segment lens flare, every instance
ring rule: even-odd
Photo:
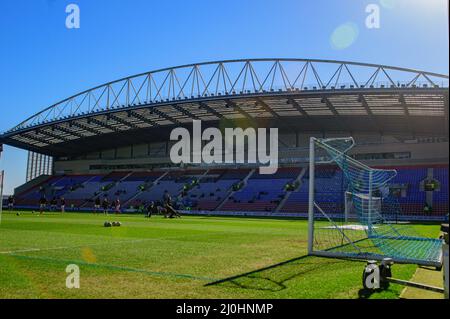
[[[357,39],[359,34],[359,30],[356,24],[350,22],[343,24],[336,28],[333,32],[330,39],[331,44],[334,49],[340,50],[345,49],[351,46]]]
[[[395,0],[380,0],[380,3],[382,7],[387,9],[391,9],[395,8],[396,4],[397,1]]]
[[[97,259],[94,253],[91,248],[87,247],[85,247],[81,249],[81,256],[84,261],[90,263],[94,263],[98,260]]]

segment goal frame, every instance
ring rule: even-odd
[[[315,195],[315,177],[316,155],[316,141],[319,140],[315,137],[310,137],[309,152],[309,182],[308,205],[308,255],[318,255],[328,257],[346,257],[342,253],[327,251],[318,250],[314,250],[314,212],[316,208],[326,215],[321,209],[314,201]],[[333,138],[333,140],[351,140],[351,145],[347,149],[342,152],[343,155],[355,145],[353,138],[349,137],[343,138]],[[348,221],[347,207],[347,203],[345,203],[345,220]],[[323,164],[333,163],[333,159],[328,161],[321,161],[322,165]],[[369,205],[371,205],[371,201],[369,201]],[[342,235],[345,237],[345,234]]]
[[[377,221],[376,211],[381,199],[377,194],[374,198],[373,184],[376,174],[380,169],[374,169],[350,157],[346,154],[355,144],[353,137],[337,138],[331,138],[327,139],[311,137],[309,148],[309,183],[308,206],[308,255],[346,259],[378,260],[382,260],[387,257],[391,258],[394,262],[399,263],[416,264],[425,266],[442,267],[442,251],[440,261],[419,259],[412,257],[388,256],[383,252],[377,253],[368,251],[358,247],[359,243],[365,240],[375,240],[379,237],[376,230],[379,224]],[[347,206],[343,212],[341,220],[332,215],[328,215],[315,201],[315,174],[316,164],[331,164],[341,157],[345,156],[347,162],[368,172],[368,192],[363,194],[352,194],[352,196],[360,196],[365,202],[367,214],[363,223],[356,221],[357,226],[365,227],[366,235],[359,239],[353,240],[347,236],[344,227],[338,225],[338,223],[342,224],[347,227],[356,226],[348,224],[349,220]],[[330,222],[332,229],[338,232],[344,244],[323,249],[315,249],[315,214],[317,211],[326,219]],[[336,155],[323,157],[319,157],[316,148],[321,148],[324,150],[334,147],[327,145],[327,142],[340,140],[344,142],[346,149],[340,150],[333,150]],[[404,237],[401,239],[413,240],[436,241],[435,239],[419,237]],[[355,252],[338,251],[343,246],[353,247]],[[347,195],[345,193],[344,205],[346,206]],[[392,170],[396,175],[396,171]]]

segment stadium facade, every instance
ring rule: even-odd
[[[304,214],[306,201],[303,197],[306,187],[309,137],[354,137],[357,146],[350,152],[352,156],[372,166],[394,167],[401,172],[393,185],[399,192],[406,216],[423,216],[423,205],[435,207],[433,214],[425,218],[444,218],[448,209],[448,143],[449,129],[448,76],[419,70],[355,62],[301,59],[254,59],[206,62],[151,71],[104,84],[72,96],[41,111],[1,135],[2,142],[49,158],[52,164],[52,175],[32,176],[28,182],[16,189],[19,204],[32,207],[41,193],[72,199],[73,209],[88,209],[95,198],[101,196],[120,197],[126,208],[133,210],[141,203],[159,198],[165,190],[191,210],[236,213],[241,212],[265,214]],[[191,130],[193,120],[201,120],[203,128],[210,127],[275,127],[279,129],[279,172],[271,177],[260,177],[251,164],[217,165],[173,165],[169,157],[170,149],[174,142],[169,139],[171,130],[177,126]],[[435,189],[427,188],[432,181]]]

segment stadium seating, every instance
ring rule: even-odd
[[[133,198],[128,204],[129,207],[136,207],[150,203],[151,201],[158,202],[162,201],[166,193],[170,195],[174,203],[178,203],[178,197],[181,196],[185,185],[192,183],[192,181],[200,178],[207,170],[173,170],[163,175],[163,172],[160,173],[161,178],[157,182],[157,178],[153,179],[152,184],[146,189]]]
[[[200,180],[198,185],[191,190],[188,195],[192,204],[192,208],[196,210],[214,210],[223,202],[231,191],[232,187],[243,179],[249,174],[250,170],[246,169],[239,170],[210,170],[207,175]]]
[[[420,188],[420,184],[427,176],[427,167],[401,166],[403,167],[391,167],[397,170],[397,175],[391,180],[391,184],[398,184],[406,186],[406,193],[397,196],[398,202],[399,202],[402,215],[407,215],[413,217],[419,215],[423,215],[423,209],[426,202],[426,193]]]
[[[315,173],[316,193],[316,199],[320,204],[320,205],[329,209],[333,212],[337,212],[342,211],[343,208],[345,188],[342,184],[342,173],[338,170],[336,166],[318,166]],[[308,211],[309,175],[309,171],[306,170],[299,188],[290,194],[280,211],[280,212],[291,213],[297,213],[306,214]]]
[[[81,207],[85,203],[86,203],[90,200],[95,196],[96,196],[100,193],[102,188],[111,183],[108,181],[103,181],[104,176],[100,175],[94,175],[87,180],[83,183],[79,187],[72,191],[67,192],[64,196],[66,200],[68,207]]]
[[[284,197],[286,193],[284,189],[286,185],[296,179],[301,172],[301,168],[280,168],[275,175],[263,175],[256,172],[252,175],[243,188],[235,192],[227,201],[223,206],[221,210],[228,211],[260,211],[271,212],[275,210]]]
[[[293,213],[305,216],[308,210],[308,188],[309,174],[307,169],[302,176],[302,168],[280,168],[275,175],[261,175],[256,168],[251,175],[251,169],[246,168],[222,169],[181,169],[135,172],[114,172],[104,175],[73,175],[53,176],[23,192],[16,196],[16,205],[25,208],[37,208],[40,197],[44,194],[48,199],[65,197],[68,209],[91,209],[96,197],[107,197],[111,202],[119,198],[124,209],[136,208],[151,201],[160,202],[166,193],[170,194],[174,202],[182,208],[195,210],[208,211],[220,210],[225,211],[270,212]],[[389,167],[397,170],[397,176],[390,181],[391,188],[403,190],[395,195],[402,212],[400,217],[407,219],[425,219],[439,218],[448,214],[448,165],[406,166]],[[342,172],[335,166],[317,166],[315,176],[316,199],[321,207],[332,213],[341,213],[344,209],[345,194],[346,187],[343,183]],[[427,195],[421,184],[429,175],[431,171],[440,188],[433,192],[432,212],[425,216],[424,207]],[[285,189],[287,184],[297,180],[296,188],[290,192]]]
[[[423,166],[400,166],[396,167],[388,167],[397,170],[397,176],[390,181],[391,186],[404,188],[404,191],[399,193],[396,197],[401,209],[402,216],[391,216],[398,217],[416,219],[426,219],[423,209],[426,202],[426,193],[421,187],[421,183],[427,176],[427,167]],[[315,188],[316,200],[321,207],[332,213],[338,213],[344,211],[344,199],[345,185],[342,184],[342,173],[330,167],[323,166],[321,167],[316,167],[315,184]],[[281,212],[306,214],[308,210],[309,176],[307,171],[302,179],[301,186],[296,191],[292,192],[281,209]],[[448,213],[448,166],[434,169],[436,179],[440,181],[441,189],[433,193],[434,203],[432,212],[429,217],[438,216],[443,216]]]
[[[434,172],[433,176],[440,184],[439,190],[434,192],[433,193],[433,214],[440,215],[444,215],[448,214],[448,204],[449,196],[448,181],[449,177],[448,172],[448,165],[434,168]]]
[[[114,185],[102,192],[97,196],[101,198],[107,197],[109,201],[113,201],[119,199],[122,204],[125,204],[128,200],[134,196],[140,191],[140,187],[153,180],[152,176],[153,177],[159,175],[151,174],[141,173],[135,172],[137,173],[119,174],[109,175],[104,177],[102,181],[110,181]],[[83,207],[92,207],[94,200],[89,200],[87,204]]]
[[[35,186],[17,195],[16,202],[16,206],[20,207],[29,208],[34,208],[38,206],[39,199],[44,195],[47,199],[51,199],[55,195],[52,186],[55,183],[61,180],[63,178],[60,176],[52,176]]]

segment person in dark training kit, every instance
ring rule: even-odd
[[[121,207],[120,200],[121,199],[117,198],[114,203],[115,207],[115,214],[119,214],[121,213],[120,209]]]
[[[13,211],[14,209],[15,199],[13,195],[10,195],[8,198],[8,209],[9,211]]]
[[[94,214],[96,214],[100,212],[101,205],[101,201],[99,196],[95,199],[94,210]]]
[[[42,196],[41,197],[39,201],[39,205],[40,209],[39,215],[42,215],[43,214],[47,204],[47,200],[45,196],[44,195]]]
[[[66,203],[64,197],[61,197],[60,202],[61,213],[65,213],[65,207]]]
[[[53,197],[50,202],[50,209],[51,211],[55,211],[57,206],[57,201],[56,197]]]
[[[108,215],[109,205],[109,201],[107,197],[105,196],[102,203],[103,213],[106,215]]]
[[[175,209],[173,208],[172,204],[172,200],[170,194],[168,194],[168,195],[165,199],[165,204],[164,206],[166,213],[165,217],[168,218],[174,218],[176,217],[181,218],[181,214]]]
[[[146,211],[146,217],[150,218],[152,215],[157,214],[158,214],[158,208],[154,201],[153,201],[147,206]]]

